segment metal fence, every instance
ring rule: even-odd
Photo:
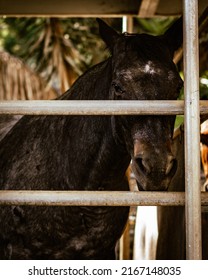
[[[92,206],[99,205],[105,206],[142,205],[185,205],[186,213],[186,245],[187,259],[201,259],[202,255],[201,240],[201,205],[207,205],[208,201],[208,197],[206,193],[201,194],[200,183],[200,141],[199,137],[200,129],[199,115],[207,113],[208,101],[203,101],[199,102],[199,81],[198,58],[198,0],[183,0],[184,22],[184,64],[185,82],[184,86],[185,94],[185,101],[87,101],[0,101],[0,114],[45,115],[117,115],[130,114],[134,115],[139,114],[160,114],[169,115],[184,114],[185,118],[185,193],[137,192],[112,192],[64,191],[0,191],[0,204],[5,205],[17,204],[24,205],[65,205],[88,205]]]

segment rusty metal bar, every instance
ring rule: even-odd
[[[184,65],[185,81],[184,85],[185,97],[185,124],[184,128],[185,134],[185,177],[186,219],[186,259],[202,259],[201,224],[201,201],[200,197],[201,193],[200,186],[200,137],[199,102],[199,70],[198,47],[198,0],[184,0],[183,4],[184,12]]]
[[[97,101],[93,100],[78,101],[58,100],[43,101],[35,100],[33,101],[0,101],[0,114],[32,115],[122,115],[126,115],[133,114],[131,115],[154,114],[166,115],[175,114],[183,114],[184,101],[157,101],[153,100],[149,101],[145,100],[141,101],[117,101],[101,100]],[[206,104],[208,105],[208,101]]]
[[[185,204],[185,194],[182,192],[142,192],[136,191],[132,192],[128,191],[124,192],[125,191],[45,191],[33,190],[35,191],[27,190],[14,190],[4,190],[0,192],[0,205],[26,205],[69,206],[127,206],[138,206],[136,205],[145,206],[159,205],[162,206],[181,206]],[[208,206],[208,193],[202,193],[202,198],[201,202],[204,207]]]
[[[58,100],[42,101],[38,100],[28,101],[22,101],[0,101],[0,114],[27,115],[153,115],[180,115],[184,114],[184,101],[182,100],[173,101],[161,100],[160,101],[156,100],[127,101],[117,101],[101,100],[97,101],[93,100],[78,101]],[[200,112],[202,116],[208,113],[208,101],[200,101]]]

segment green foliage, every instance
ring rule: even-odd
[[[0,22],[0,41],[2,48],[15,56],[19,57],[25,61],[32,69],[36,71],[50,83],[53,83],[62,92],[69,88],[76,78],[92,65],[106,58],[107,54],[104,50],[104,45],[98,35],[98,29],[95,19],[80,19],[74,18],[70,19],[50,18],[2,18]]]
[[[170,25],[172,24],[175,19],[171,17],[167,17],[169,18],[150,18],[146,19],[140,18],[136,18],[137,20],[138,29],[140,33],[143,32],[154,35],[159,35],[163,34],[165,30],[167,30]]]
[[[179,127],[180,125],[184,123],[184,116],[182,115],[178,115],[176,116],[175,125],[174,124],[175,128]]]
[[[200,79],[200,98],[204,100],[207,100],[208,98],[208,69],[207,72],[206,70]]]
[[[52,81],[61,92],[71,85],[75,79],[89,67],[103,60],[109,55],[105,48],[104,44],[100,38],[98,31],[98,26],[94,18],[15,18],[9,18],[0,18],[0,48],[4,49],[15,56],[19,57],[35,71],[47,80],[51,85]],[[158,18],[148,19],[134,18],[134,32],[143,33],[143,32],[155,35],[160,35],[171,25],[175,18]],[[207,28],[204,29],[200,36],[200,61],[202,61],[200,68],[201,77],[208,78],[208,73],[206,65],[207,65],[207,47],[208,45]],[[202,99],[208,99],[208,88],[206,84],[200,83],[200,93]],[[119,31],[121,28],[121,19],[110,19],[109,24]],[[180,95],[180,99],[184,99],[183,90]]]
[[[45,35],[45,41],[49,40],[49,34],[46,32],[51,32],[49,26],[53,25],[55,20],[58,25],[60,25],[61,33],[65,40],[70,42],[71,47],[76,49],[80,54],[80,59],[84,59],[86,66],[93,64],[95,54],[100,51],[99,60],[107,56],[104,52],[104,46],[98,34],[98,28],[95,19],[75,18],[68,19],[42,18],[6,18],[1,20],[1,27],[3,23],[5,25],[1,29],[0,36],[4,49],[12,54],[20,57],[26,60],[31,56],[35,62],[39,61],[41,53],[41,49],[43,48],[43,39]],[[55,37],[61,34],[55,34],[53,29],[53,34],[51,34],[51,46]],[[3,29],[8,31],[3,33]]]

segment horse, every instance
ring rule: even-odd
[[[134,259],[169,260],[186,259],[186,247],[185,224],[185,208],[182,206],[154,206],[150,207],[146,206],[139,206],[137,210],[134,243]],[[184,129],[182,124],[181,126],[175,129],[173,140],[172,151],[176,158],[178,163],[178,168],[169,186],[168,191],[179,192],[185,192],[185,170],[184,147]],[[204,170],[205,180],[201,179],[201,192],[207,191],[207,147],[208,143],[207,130],[207,121],[202,120],[200,137],[201,139],[201,152],[202,174]],[[202,259],[208,259],[208,218],[207,209],[202,209]],[[147,217],[143,217],[145,212]]]
[[[5,190],[53,190],[128,191],[129,187],[125,176],[125,172],[131,160],[135,177],[140,190],[153,191],[165,191],[177,169],[177,162],[171,151],[172,138],[175,116],[45,116],[24,116],[18,120],[10,130],[5,134],[0,143],[0,189]],[[0,207],[0,259],[115,259],[115,247],[125,227],[128,217],[129,207],[110,207],[98,206],[92,207],[70,206],[66,207],[28,206],[4,206]],[[94,66],[80,76],[71,88],[61,96],[61,100],[176,100],[183,83],[173,61],[173,54],[182,45],[182,19],[180,18],[163,34],[159,36],[154,36],[146,34],[120,34],[100,19],[97,20],[101,37],[106,44],[111,54],[108,59]]]
[[[185,230],[184,207],[180,206],[177,207],[173,206],[138,206],[137,210],[135,226],[134,245],[134,259],[143,260],[168,259],[181,259],[185,258]],[[172,146],[172,151],[177,160],[177,170],[170,183],[168,191],[185,191],[185,179],[184,146],[184,142],[183,125],[182,125],[174,130]]]
[[[20,115],[0,115],[0,142],[5,136],[13,127],[19,120],[22,116]]]

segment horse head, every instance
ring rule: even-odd
[[[112,78],[110,88],[110,99],[115,100],[176,100],[183,85],[183,83],[173,61],[174,52],[182,45],[182,20],[180,17],[162,36],[155,36],[144,34],[119,34],[100,19],[99,22],[100,33],[102,38],[111,52],[112,70]],[[172,139],[175,117],[173,116],[112,116],[113,130],[117,140],[124,145],[131,157],[132,161],[132,168],[140,190],[166,190],[177,169],[177,162],[171,150]]]

